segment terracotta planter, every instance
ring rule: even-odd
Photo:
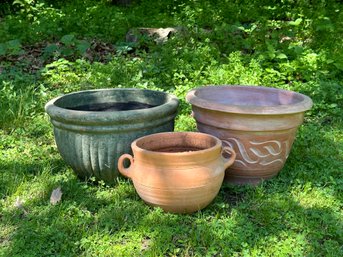
[[[215,136],[221,139],[224,146],[229,146],[233,148],[238,155],[233,165],[227,170],[225,180],[229,182],[241,184],[248,183],[254,184],[258,183],[263,179],[268,179],[278,174],[284,165],[289,154],[297,131],[298,126],[302,124],[305,111],[311,108],[312,102],[310,98],[304,95],[290,91],[272,88],[256,86],[207,86],[190,91],[187,95],[187,101],[192,104],[193,115],[196,120],[198,130]]]
[[[132,179],[136,190],[140,197],[147,203],[154,206],[158,206],[168,212],[181,213],[191,213],[206,207],[215,197],[218,193],[224,178],[224,172],[233,162],[235,158],[235,154],[233,150],[227,147],[223,148],[220,140],[207,134],[191,132],[177,132],[173,133],[160,133],[143,137],[134,141],[131,146],[133,151],[134,157],[126,153],[120,157],[118,163],[118,169],[123,175]],[[127,158],[130,162],[130,167],[124,168],[124,162]],[[231,155],[229,159],[222,156],[223,152],[227,152]]]
[[[130,152],[130,145],[133,140],[142,136],[159,132],[173,131],[174,127],[174,119],[176,115],[178,100],[175,96],[161,92],[149,90],[133,89],[102,89],[100,90],[92,90],[82,91],[65,95],[54,99],[47,103],[45,107],[46,111],[50,116],[54,129],[55,140],[59,151],[66,163],[72,167],[79,177],[88,177],[93,176],[108,183],[113,183],[118,174],[117,167],[117,161],[120,155]]]

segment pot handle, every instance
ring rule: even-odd
[[[124,154],[120,156],[118,160],[118,169],[120,173],[126,177],[131,178],[132,178],[132,174],[129,173],[132,173],[130,170],[134,162],[134,161],[133,157],[129,154]],[[127,168],[124,167],[124,162],[127,158],[130,162],[130,166]]]
[[[224,168],[226,169],[231,166],[234,162],[236,158],[236,154],[234,150],[231,148],[227,146],[226,146],[222,148],[222,154],[224,153],[228,153],[230,154],[230,158],[227,158],[223,157],[224,159]]]

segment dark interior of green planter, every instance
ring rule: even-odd
[[[135,101],[129,101],[127,102],[115,102],[95,103],[89,104],[70,107],[66,107],[66,109],[82,111],[121,111],[134,110],[151,108],[156,106],[157,105],[152,105]]]
[[[155,107],[163,104],[167,102],[167,95],[162,92],[142,90],[101,90],[97,91],[85,91],[71,94],[63,96],[55,102],[55,105],[61,108],[72,110],[81,111],[95,111],[99,112],[110,111],[123,111],[145,109]]]

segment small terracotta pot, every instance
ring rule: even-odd
[[[134,157],[128,154],[122,155],[118,161],[118,168],[121,174],[132,179],[135,188],[140,197],[149,205],[158,206],[168,212],[181,213],[192,213],[205,207],[215,198],[218,193],[224,178],[224,172],[234,161],[236,154],[230,147],[222,147],[221,141],[217,138],[206,134],[193,132],[168,132],[166,133],[159,133],[139,138],[131,144]],[[124,163],[125,159],[130,161],[130,166],[125,168]],[[223,156],[226,152],[230,154],[229,159]]]
[[[232,147],[237,154],[237,158],[226,174],[225,180],[230,183],[243,184],[256,184],[264,179],[268,179],[278,174],[284,165],[289,154],[297,131],[298,126],[302,124],[305,111],[311,108],[312,102],[310,98],[304,95],[291,91],[258,86],[207,86],[190,91],[187,95],[187,101],[192,103],[193,115],[197,123],[197,127],[200,132],[208,133],[221,139],[224,145]]]

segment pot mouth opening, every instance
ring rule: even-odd
[[[259,86],[243,86],[233,85],[211,86],[211,85],[191,90],[186,98],[190,103],[200,107],[204,106],[210,109],[238,112],[243,111],[248,113],[271,112],[279,110],[286,113],[299,112],[307,110],[311,108],[312,102],[310,98],[302,94],[292,91],[281,89]]]
[[[45,110],[52,120],[65,123],[71,124],[91,126],[113,125],[115,126],[120,125],[127,126],[127,124],[139,124],[144,125],[147,121],[160,122],[174,119],[176,114],[179,101],[175,96],[169,93],[154,90],[131,88],[111,88],[109,89],[101,89],[80,91],[64,95],[50,100],[45,106]]]
[[[194,152],[204,150],[209,148],[201,148],[193,146],[181,146],[175,145],[177,146],[168,146],[154,149],[150,149],[150,151],[154,152],[169,153],[179,153],[190,152]],[[147,148],[146,150],[148,150]]]
[[[193,132],[167,132],[163,133],[159,133],[143,137],[136,140],[133,144],[135,146],[141,151],[145,152],[177,155],[178,154],[189,154],[198,153],[206,151],[210,151],[216,148],[221,146],[221,141],[214,137],[203,133]]]
[[[157,91],[126,88],[122,89],[111,89],[89,90],[76,92],[59,97],[54,103],[55,106],[67,110],[79,112],[118,112],[149,109],[160,106],[167,103],[169,99],[168,94]]]
[[[111,102],[95,103],[91,103],[82,105],[78,105],[70,107],[65,107],[65,109],[79,111],[86,111],[103,112],[118,111],[122,111],[135,110],[152,108],[157,106],[159,105],[154,105],[142,102],[134,101],[127,101],[125,102]]]

